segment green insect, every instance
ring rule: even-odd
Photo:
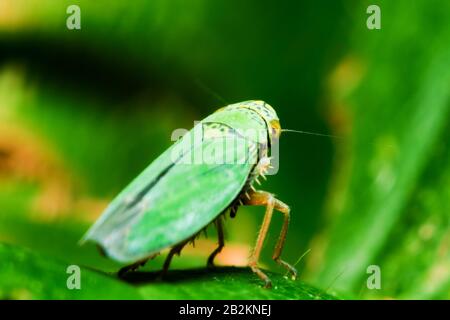
[[[256,190],[253,185],[270,170],[271,159],[269,155],[272,146],[279,138],[281,131],[278,117],[274,109],[264,101],[247,101],[226,106],[220,109],[200,122],[154,161],[114,199],[101,216],[83,237],[82,241],[92,241],[98,244],[104,253],[112,259],[128,265],[119,271],[119,275],[139,267],[165,249],[170,248],[163,267],[163,274],[167,271],[174,254],[179,254],[184,246],[195,238],[210,224],[214,224],[218,232],[218,247],[210,254],[207,264],[212,267],[215,256],[224,248],[223,215],[228,214],[234,218],[239,206],[246,205],[266,206],[266,210],[263,222],[257,237],[256,244],[249,259],[249,266],[264,282],[265,287],[271,287],[271,282],[268,276],[259,268],[258,263],[263,243],[268,231],[274,209],[282,213],[284,220],[279,238],[273,254],[273,259],[288,270],[294,280],[297,275],[295,268],[280,258],[287,234],[290,217],[290,208],[268,192]]]

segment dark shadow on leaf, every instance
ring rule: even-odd
[[[209,279],[210,278],[216,276],[220,277],[226,275],[241,275],[245,274],[253,276],[248,268],[230,267],[217,267],[212,269],[204,268],[196,268],[180,270],[170,270],[162,277],[160,271],[140,271],[128,272],[121,277],[123,281],[133,284],[145,284],[155,282],[166,282],[170,283],[185,282]],[[257,278],[255,274],[255,282]]]

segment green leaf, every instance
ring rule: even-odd
[[[0,244],[0,284],[0,298],[7,299],[336,299],[332,295],[325,293],[299,281],[294,282],[274,273],[268,273],[272,280],[274,287],[270,289],[261,288],[261,281],[247,268],[219,268],[211,271],[203,269],[170,271],[163,281],[158,278],[159,272],[136,272],[128,274],[124,280],[118,278],[113,274],[107,274],[87,268],[81,267],[80,278],[81,290],[69,290],[66,283],[69,276],[66,268],[73,263],[60,262],[19,247],[4,244]]]
[[[0,299],[118,299],[137,299],[141,297],[136,290],[128,284],[117,281],[106,275],[89,269],[81,268],[81,290],[69,290],[67,286],[67,279],[71,275],[67,273],[67,267],[73,263],[63,263],[19,247],[4,244],[0,244],[0,259],[2,262],[0,265]]]
[[[305,300],[318,299],[323,300],[336,298],[300,281],[293,281],[285,278],[281,275],[265,271],[272,281],[273,289],[267,289],[262,287],[262,282],[247,268],[223,267],[212,270],[200,269],[173,271],[166,277],[164,282],[152,282],[156,275],[154,272],[148,273],[141,273],[130,274],[129,280],[140,285],[139,289],[145,298],[155,299],[159,298],[166,299],[294,299]],[[151,285],[144,285],[150,281]]]

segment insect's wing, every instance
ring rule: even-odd
[[[116,198],[104,214],[90,230],[85,239],[94,241],[101,245],[109,257],[122,262],[134,262],[190,238],[210,223],[232,203],[242,189],[256,161],[256,152],[249,154],[249,141],[234,135],[204,140],[190,144],[190,148],[173,162],[173,148],[169,149],[153,163]],[[208,164],[212,159],[204,159],[205,154],[217,156],[217,152],[224,152],[222,159],[226,159],[228,163],[220,162]],[[195,163],[199,154],[203,155],[200,163]]]

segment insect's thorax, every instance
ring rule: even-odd
[[[213,138],[228,135],[235,135],[246,139],[247,140],[252,141],[259,145],[258,148],[268,149],[269,141],[269,129],[264,119],[257,113],[249,109],[241,108],[239,109],[224,109],[209,116],[202,121],[205,137]]]

